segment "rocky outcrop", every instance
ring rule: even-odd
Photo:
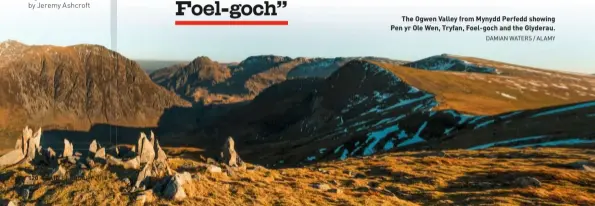
[[[140,161],[141,164],[145,163],[149,163],[155,159],[155,147],[152,142],[152,140],[149,140],[145,134],[143,133],[142,132],[139,138],[136,147],[137,151],[135,152],[138,154]]]
[[[187,197],[187,195],[183,187],[183,185],[192,180],[192,176],[189,173],[185,172],[183,173],[178,173],[173,176],[166,185],[162,193],[164,197],[175,200],[181,200]]]
[[[235,150],[235,143],[232,137],[228,137],[227,141],[225,143],[222,148],[221,157],[221,161],[225,164],[232,167],[237,167],[243,165],[243,162],[240,157]]]
[[[74,155],[74,149],[73,145],[68,139],[64,139],[64,147],[62,155],[62,157],[66,158],[71,157]]]
[[[0,157],[0,167],[12,166],[18,164],[26,162],[30,162],[36,159],[48,159],[40,155],[44,154],[40,144],[42,136],[42,131],[41,127],[34,135],[29,127],[24,127],[21,138],[18,138],[14,148],[15,149]]]
[[[151,140],[149,140],[145,134],[141,133],[137,145],[133,146],[137,149],[136,156],[125,159],[118,158],[108,154],[105,154],[107,164],[116,166],[120,166],[126,169],[141,169],[132,188],[133,191],[143,188],[150,188],[154,183],[149,181],[152,178],[161,178],[173,175],[175,172],[170,167],[167,161],[167,155],[162,149],[154,135],[151,135]],[[104,154],[101,150],[106,148],[102,148],[97,153],[96,157],[100,154]]]
[[[89,147],[89,151],[90,155],[95,155],[95,154],[101,146],[96,140],[93,140],[90,145]]]
[[[17,164],[22,161],[25,157],[25,153],[24,155],[23,152],[19,150],[13,150],[5,154],[0,157],[0,167],[10,166],[13,165]]]

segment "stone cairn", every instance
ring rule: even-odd
[[[64,149],[59,156],[51,147],[42,148],[40,144],[42,135],[41,127],[34,135],[30,128],[25,127],[21,138],[17,140],[15,149],[0,157],[0,168],[16,166],[21,164],[44,165],[52,167],[51,177],[65,177],[67,172],[65,165],[76,165],[80,169],[78,175],[84,175],[84,169],[91,169],[91,171],[101,171],[111,166],[117,166],[127,169],[138,170],[138,175],[134,182],[130,183],[130,192],[139,192],[139,201],[143,201],[146,197],[144,191],[151,191],[170,199],[179,200],[186,198],[187,194],[182,186],[194,178],[189,172],[178,173],[170,168],[167,156],[152,131],[149,137],[141,132],[137,142],[126,158],[121,158],[117,147],[105,148],[95,140],[90,143],[87,155],[83,159],[83,154],[74,151],[73,145],[68,139],[64,139]],[[223,146],[220,159],[222,164],[227,168],[228,172],[235,168],[246,166],[236,152],[233,139],[229,137]],[[210,164],[206,171],[213,173],[221,172],[221,168]]]

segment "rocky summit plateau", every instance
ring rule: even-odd
[[[104,47],[84,44],[64,47],[48,45],[29,45],[11,40],[0,43],[0,156],[0,200],[3,205],[595,205],[595,131],[592,126],[595,115],[595,76],[543,69],[466,56],[441,54],[411,61],[374,57],[298,58],[270,55],[251,56],[237,63],[218,62],[203,55],[187,62],[134,61]]]

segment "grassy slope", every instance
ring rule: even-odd
[[[510,77],[497,75],[468,73],[441,71],[430,71],[411,68],[407,67],[376,62],[371,62],[389,70],[409,84],[425,91],[435,94],[440,104],[436,109],[453,109],[463,113],[482,115],[492,115],[517,110],[532,109],[550,106],[580,102],[582,101],[595,100],[595,97],[590,96],[580,97],[579,96],[568,99],[563,99],[550,95],[545,94],[544,91],[532,92],[522,92],[518,89],[507,87],[507,79],[519,80],[517,77]],[[516,99],[507,98],[496,92],[505,93],[516,97]],[[562,93],[555,88],[548,88],[553,93]]]
[[[440,157],[431,152],[412,152],[387,154],[364,158],[351,158],[344,161],[322,163],[304,168],[295,168],[275,170],[259,169],[252,171],[236,172],[234,176],[219,174],[206,174],[199,168],[205,163],[195,159],[193,154],[181,157],[191,151],[178,148],[168,153],[178,156],[170,159],[171,166],[179,171],[188,171],[201,174],[201,178],[184,186],[189,197],[182,202],[174,202],[150,195],[151,204],[210,205],[465,205],[487,204],[492,205],[524,205],[529,204],[552,205],[566,204],[579,205],[595,205],[595,174],[560,166],[579,160],[585,160],[593,155],[593,151],[549,148],[520,150],[506,149],[495,149],[483,151],[446,151],[447,157]],[[32,200],[26,203],[31,206],[36,203],[74,205],[128,205],[136,194],[125,192],[126,185],[117,176],[135,175],[134,171],[126,173],[120,172],[94,173],[87,171],[88,178],[61,184],[49,181],[37,180],[32,191]],[[20,187],[13,187],[18,178],[26,175],[31,168],[24,167],[0,172],[0,198],[11,199],[18,197],[17,191]],[[535,177],[543,183],[541,188],[521,188],[509,185],[516,177]],[[341,195],[312,188],[311,183],[327,183],[333,188],[342,189]],[[377,189],[364,190],[367,186],[378,184]],[[363,174],[363,178],[354,178],[354,174]],[[40,166],[36,171],[44,171]]]

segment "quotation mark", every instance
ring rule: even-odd
[[[280,8],[285,8],[287,5],[287,1],[277,1],[277,7]]]

